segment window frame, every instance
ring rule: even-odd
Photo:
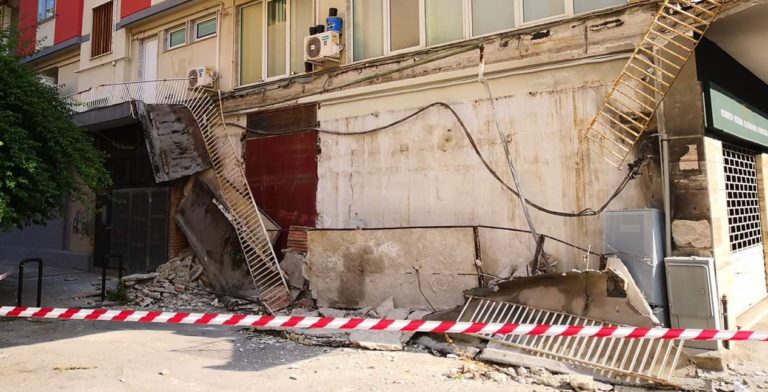
[[[56,11],[56,0],[38,0],[37,19],[38,23],[47,21],[55,17]],[[50,9],[48,6],[49,2],[51,5]]]
[[[194,20],[192,24],[192,42],[196,42],[212,38],[217,36],[219,32],[219,22],[218,18],[215,14],[201,17]],[[202,23],[207,22],[213,20],[216,26],[213,33],[200,37],[198,37],[198,26]]]
[[[106,56],[112,54],[114,50],[114,35],[115,13],[115,0],[110,0],[91,8],[91,30],[90,34],[91,38],[89,42],[91,46],[90,55],[90,59],[94,59]],[[105,31],[105,35],[108,39],[109,50],[94,55],[94,45],[99,37],[96,33],[96,24],[94,20],[95,18],[96,10],[107,6],[109,4],[112,11],[108,14],[110,22],[109,25]]]
[[[514,26],[506,29],[479,35],[473,35],[472,6],[472,0],[462,0],[463,20],[463,39],[432,45],[426,45],[426,22],[425,0],[419,0],[419,16],[420,36],[419,45],[403,49],[391,50],[390,0],[381,0],[383,5],[383,55],[362,59],[354,59],[354,20],[354,1],[350,2],[349,9],[350,13],[348,17],[350,21],[346,23],[350,36],[348,40],[348,55],[349,64],[353,64],[424,49],[438,47],[476,38],[494,35],[560,20],[564,20],[575,16],[627,6],[631,1],[625,0],[623,4],[605,7],[575,14],[574,0],[563,0],[565,13],[524,22],[524,9],[523,0],[512,0],[514,9]]]
[[[238,49],[237,60],[237,83],[235,88],[243,88],[252,86],[271,81],[282,79],[291,76],[291,42],[293,37],[291,36],[292,28],[292,0],[286,0],[286,38],[285,71],[282,75],[268,76],[268,26],[268,3],[275,0],[256,0],[237,5],[237,11],[236,40]],[[262,71],[260,80],[246,84],[241,83],[242,72],[241,71],[242,54],[241,50],[242,40],[241,34],[242,16],[242,10],[247,7],[258,5],[262,7],[262,27],[261,52]],[[317,24],[318,18],[319,0],[312,0],[313,9],[312,14],[313,23]]]
[[[168,51],[180,48],[189,45],[189,38],[188,23],[185,23],[178,25],[172,27],[165,30],[164,51]],[[184,30],[184,42],[178,45],[174,46],[171,45],[171,34]]]

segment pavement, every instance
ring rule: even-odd
[[[504,376],[497,368],[469,360],[434,356],[423,352],[382,352],[345,348],[333,348],[303,345],[273,334],[228,327],[46,320],[0,319],[0,391],[32,391],[51,390],[74,391],[246,391],[260,390],[369,391],[399,390],[410,391],[444,390],[449,391],[554,391],[559,389],[525,383],[525,379]],[[768,391],[768,343],[737,343],[729,372],[695,372],[687,385],[693,390],[710,391]],[[97,307],[101,279],[99,274],[55,268],[45,268],[42,305],[56,307]],[[12,276],[0,281],[0,305],[15,305],[17,277]],[[32,266],[25,275],[25,305],[33,305],[37,272]],[[479,368],[493,376],[470,379],[455,376],[467,373],[468,368]],[[768,330],[768,321],[762,321],[755,329]],[[626,390],[616,386],[616,392]]]
[[[465,365],[461,360],[413,352],[378,352],[354,349],[307,346],[266,333],[255,333],[245,329],[180,325],[145,324],[75,321],[0,319],[0,383],[2,392],[51,390],[74,391],[250,391],[257,390],[369,391],[390,390],[421,391],[439,389],[449,391],[555,391],[551,388],[514,383],[452,379],[447,376]],[[45,267],[43,283],[43,306],[60,307],[93,307],[98,305],[101,278],[99,274],[51,267]],[[18,277],[14,275],[0,281],[0,305],[15,305]],[[34,306],[37,275],[36,267],[25,268],[24,305]],[[116,280],[112,277],[107,287],[113,287]]]

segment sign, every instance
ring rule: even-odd
[[[759,144],[763,146],[768,146],[768,116],[745,102],[736,98],[717,85],[710,82],[705,91],[707,110],[706,117],[707,127],[730,134],[739,138]]]

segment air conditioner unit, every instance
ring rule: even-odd
[[[189,69],[188,72],[189,88],[204,87],[213,87],[215,81],[217,77],[217,72],[215,68],[210,66],[200,66]]]
[[[336,62],[340,61],[340,54],[344,47],[340,43],[340,34],[335,31],[328,31],[305,37],[305,51],[304,58],[305,62],[310,62],[316,64],[323,64],[329,61]]]

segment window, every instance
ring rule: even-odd
[[[267,4],[267,77],[271,77],[280,76],[286,74],[287,31],[287,13],[286,0],[269,0]]]
[[[442,44],[512,29],[521,25],[626,4],[628,0],[352,0],[352,57],[355,62],[411,49]]]
[[[534,21],[536,20],[548,18],[565,14],[565,2],[562,0],[523,0],[523,18],[524,22]]]
[[[291,0],[290,8],[291,12],[291,69],[291,73],[303,73],[305,69],[304,64],[304,38],[309,35],[308,27],[314,25],[314,0]]]
[[[292,72],[297,73],[304,72],[304,38],[308,35],[309,27],[315,24],[314,0],[261,0],[239,7],[239,28],[240,40],[239,67],[240,85],[252,84],[271,78],[287,75]]]
[[[514,7],[508,6],[510,0],[471,0],[472,24],[472,36],[478,36],[491,33],[510,29],[515,26],[515,12]]]
[[[94,57],[110,53],[112,49],[113,11],[113,4],[111,1],[94,8],[93,9],[92,27],[91,42],[91,56]]]
[[[395,51],[414,47],[420,45],[420,13],[419,9],[420,5],[420,1],[408,0],[390,0],[389,18],[390,34],[390,50]]]
[[[171,49],[185,45],[187,42],[187,29],[186,24],[168,30],[166,36],[166,48]]]
[[[574,0],[574,13],[583,13],[588,12],[599,9],[607,8],[624,4],[626,4],[626,0]]]
[[[217,32],[217,17],[196,21],[194,25],[195,27],[195,40],[199,40],[208,37],[214,36]]]
[[[37,17],[38,21],[44,20],[53,17],[55,14],[55,0],[38,0],[38,15]]]
[[[463,0],[425,0],[426,26],[426,41],[427,45],[435,45],[463,39],[464,34],[463,27]]]
[[[384,55],[383,38],[384,25],[382,16],[383,14],[383,2],[380,0],[354,0],[353,5],[353,46],[354,50],[353,57],[355,61]]]
[[[262,80],[263,61],[262,60],[263,23],[264,15],[262,2],[240,8],[240,84],[243,85],[255,83]]]

